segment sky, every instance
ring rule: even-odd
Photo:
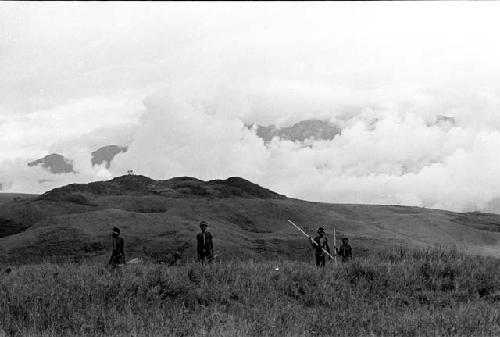
[[[123,175],[129,170],[161,180],[177,176],[192,176],[207,180],[240,176],[285,195],[312,201],[348,203],[394,204],[447,209],[455,211],[488,210],[500,200],[500,46],[497,35],[500,30],[500,2],[337,2],[295,3],[221,2],[147,3],[129,2],[1,2],[0,11],[0,182],[4,192],[40,193],[70,183],[84,183]],[[288,126],[305,119],[323,119],[341,127],[341,134],[330,140],[295,142],[276,138],[266,145],[247,124]],[[73,160],[76,173],[53,174],[40,167],[27,167],[27,162],[55,152]],[[90,152],[108,144],[127,145],[129,150],[116,156],[109,168],[90,165]]]

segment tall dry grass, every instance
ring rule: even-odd
[[[275,263],[233,262],[203,266],[192,264],[179,267],[166,267],[162,265],[130,265],[114,272],[101,265],[51,264],[23,266],[0,278],[0,323],[5,334],[15,336],[302,336],[500,336],[500,261],[489,258],[467,256],[457,252],[438,249],[414,251],[399,248],[366,258],[357,259],[347,264],[329,265],[321,270],[308,263],[281,262],[277,271]]]

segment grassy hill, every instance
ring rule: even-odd
[[[0,259],[5,262],[16,263],[91,259],[97,261],[106,261],[109,256],[111,241],[111,227],[120,227],[125,241],[126,259],[141,257],[154,260],[170,254],[179,248],[185,261],[193,260],[195,253],[195,237],[200,220],[206,220],[214,237],[215,250],[222,260],[236,259],[273,260],[290,259],[308,262],[312,257],[312,251],[306,239],[286,221],[290,218],[313,236],[319,225],[324,226],[331,241],[334,226],[337,232],[337,239],[343,236],[349,237],[355,254],[368,255],[385,248],[400,245],[416,248],[439,245],[452,246],[471,254],[500,256],[500,215],[477,213],[458,213],[413,207],[314,203],[289,198],[240,178],[206,181],[185,177],[159,181],[137,175],[127,175],[110,180],[85,184],[72,184],[48,192],[42,195],[0,201]]]

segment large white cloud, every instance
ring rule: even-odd
[[[472,126],[454,125],[452,121],[440,122],[438,115],[423,117],[405,105],[394,110],[362,110],[346,119],[331,113],[330,119],[342,118],[345,125],[342,134],[329,141],[310,141],[302,143],[276,139],[267,145],[251,131],[244,127],[242,119],[236,112],[243,106],[242,116],[246,116],[254,108],[247,98],[242,103],[217,109],[217,94],[210,100],[204,94],[197,97],[192,91],[186,96],[178,90],[164,90],[146,100],[146,111],[128,151],[118,156],[110,170],[119,175],[129,169],[160,179],[181,175],[189,175],[207,179],[222,178],[233,175],[242,176],[294,197],[331,202],[402,204],[458,210],[484,209],[488,202],[500,196],[500,181],[495,170],[500,163],[496,156],[500,143],[500,131]],[[242,98],[237,94],[224,102],[237,102]],[[226,108],[236,113],[227,115]]]
[[[500,28],[498,3],[425,3],[281,3],[275,4],[245,3],[124,4],[2,3],[0,14],[0,137],[0,182],[10,190],[38,192],[70,182],[84,182],[121,174],[129,169],[158,178],[189,174],[206,179],[240,175],[293,197],[334,202],[396,203],[461,210],[481,209],[498,197],[500,180],[495,175],[500,124],[499,46],[496,33]],[[301,144],[276,140],[266,146],[245,124],[252,123],[287,125],[307,118],[327,119],[342,126],[342,134],[331,140]],[[59,152],[72,159],[79,174],[55,175],[24,165],[28,161],[51,152]],[[109,170],[90,167],[90,152],[107,143],[129,145],[129,152],[118,155]]]

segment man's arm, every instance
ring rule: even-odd
[[[121,251],[122,250],[121,252],[123,257],[123,261],[125,264],[126,258],[125,260],[124,245],[124,241],[122,237]]]
[[[324,249],[328,252],[328,259],[331,260],[330,248],[328,244],[328,239],[325,237]]]
[[[309,240],[312,247],[315,248],[317,247],[317,242],[311,237],[309,237]]]
[[[211,232],[209,235],[210,252],[210,256],[211,256],[215,255],[213,253],[213,240]]]

